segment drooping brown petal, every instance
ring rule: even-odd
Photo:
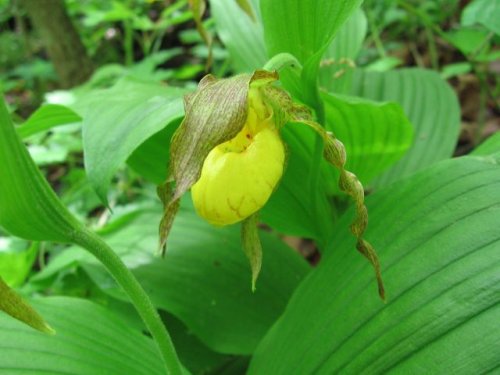
[[[364,190],[362,184],[355,175],[345,169],[346,157],[345,147],[332,133],[325,130],[322,126],[308,118],[307,114],[299,107],[296,113],[291,112],[291,120],[304,124],[315,130],[323,140],[324,144],[324,150],[323,155],[325,160],[337,168],[340,171],[339,184],[340,189],[351,197],[355,204],[356,216],[350,227],[352,233],[357,239],[356,249],[373,265],[375,273],[380,297],[385,301],[385,292],[384,285],[381,274],[380,264],[375,249],[363,238],[368,222],[368,213],[364,201]]]

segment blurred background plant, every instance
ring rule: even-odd
[[[487,137],[498,130],[498,116],[500,112],[499,96],[500,92],[500,51],[499,47],[500,38],[498,6],[494,5],[495,1],[487,1],[433,0],[429,1],[391,0],[377,1],[369,0],[364,3],[369,25],[369,36],[366,41],[370,47],[364,50],[360,58],[360,64],[367,64],[371,69],[381,71],[391,69],[398,66],[416,66],[429,68],[437,71],[452,84],[460,98],[463,130],[457,154],[465,154]]]
[[[26,117],[43,102],[43,95],[62,86],[75,86],[81,82],[61,82],[46,47],[48,43],[41,37],[44,33],[42,29],[54,23],[54,9],[61,5],[77,31],[85,50],[75,57],[82,69],[82,56],[86,54],[91,58],[95,71],[92,81],[93,87],[104,87],[112,85],[116,79],[125,75],[135,75],[142,79],[178,81],[195,81],[203,75],[208,51],[197,32],[187,1],[155,1],[141,0],[119,1],[59,1],[1,0],[0,5],[0,82],[4,91],[12,99],[10,104],[19,109],[18,113]],[[224,74],[227,55],[219,43],[213,46],[215,60],[214,71]],[[33,26],[27,11],[31,6],[37,14],[44,10],[51,15],[37,27]],[[213,31],[213,21],[209,18],[204,21],[206,29]],[[67,33],[57,35],[59,45]]]

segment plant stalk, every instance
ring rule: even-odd
[[[132,65],[134,61],[133,54],[133,31],[132,24],[131,20],[126,20],[123,22],[124,34],[124,38],[125,60],[125,64],[126,66],[130,66]]]
[[[426,24],[425,28],[425,31],[428,42],[429,54],[430,55],[431,65],[433,69],[439,71],[439,58],[436,43],[432,29],[428,26]]]
[[[169,334],[158,313],[148,296],[133,274],[126,266],[117,254],[96,234],[86,229],[82,229],[75,234],[74,242],[86,249],[96,257],[108,270],[117,282],[129,296],[132,302],[155,341],[159,350],[166,368],[166,373],[172,375],[182,375],[181,365]]]
[[[381,58],[386,58],[387,54],[384,47],[380,36],[380,32],[376,23],[374,19],[373,13],[371,11],[367,11],[367,18],[370,26],[371,32],[371,36],[375,45],[376,49],[378,53]]]
[[[475,129],[474,140],[473,138],[474,145],[478,145],[482,141],[483,133],[485,129],[486,125],[488,93],[488,84],[486,74],[484,70],[484,66],[474,63],[473,68],[478,78],[480,86],[479,100],[479,104],[477,122],[477,128]]]
[[[292,68],[296,73],[300,75],[303,67],[296,57],[289,53],[279,53],[271,58],[264,66],[263,69],[269,71],[278,71],[286,67]]]
[[[320,212],[321,212],[322,198],[317,190],[318,188],[321,176],[321,163],[323,159],[324,143],[323,138],[319,134],[315,134],[315,139],[312,158],[312,162],[309,180],[309,184],[311,204],[313,205],[315,214],[319,217],[321,217]],[[322,106],[317,109],[316,114],[318,123],[323,127],[325,127],[325,118],[324,109]],[[321,221],[322,233],[328,233],[324,226],[324,221]]]

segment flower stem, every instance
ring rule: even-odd
[[[320,217],[321,206],[322,202],[321,197],[317,192],[321,175],[321,163],[323,159],[324,142],[320,134],[316,132],[314,146],[312,156],[311,167],[309,175],[309,187],[311,203],[313,206],[316,217]],[[317,106],[315,106],[316,118],[317,122],[321,127],[325,128],[325,114],[323,102],[319,101]],[[323,228],[322,232],[327,233]]]
[[[289,53],[279,53],[271,58],[264,66],[263,69],[269,71],[278,71],[286,67],[290,67],[300,75],[302,68],[302,64],[298,61],[296,57]]]
[[[170,336],[157,311],[146,293],[135,277],[115,252],[96,234],[86,229],[82,229],[75,234],[74,242],[85,248],[97,258],[108,270],[117,282],[124,290],[128,295],[147,328],[156,342],[166,368],[166,373],[172,375],[182,375],[181,365],[172,342]]]
[[[376,49],[378,53],[381,58],[386,58],[387,54],[383,45],[380,34],[380,31],[376,22],[374,18],[373,13],[372,11],[367,11],[367,16],[368,22],[370,26],[371,32],[371,36],[375,45]]]

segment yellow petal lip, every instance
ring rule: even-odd
[[[212,224],[219,226],[234,224],[246,218],[256,212],[266,203],[282,176],[285,158],[285,148],[277,130],[269,126],[264,126],[255,134],[247,123],[240,133],[233,139],[218,146],[211,151],[205,160],[200,178],[192,188],[192,196],[195,208],[199,215]]]

